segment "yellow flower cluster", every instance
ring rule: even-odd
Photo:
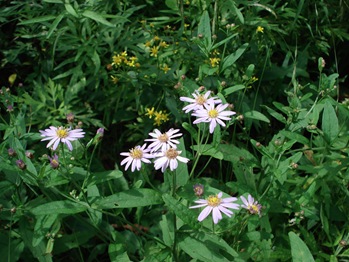
[[[129,57],[127,53],[127,51],[123,51],[123,52],[119,54],[115,53],[115,54],[112,58],[112,65],[116,67],[116,68],[122,66],[122,65],[126,65],[130,67],[140,67],[140,64],[135,62],[138,60],[137,57],[133,56]]]
[[[215,58],[210,58],[210,63],[212,67],[216,67],[218,64],[219,66],[220,58],[213,57]]]
[[[160,48],[164,48],[165,49],[169,47],[169,45],[166,41],[162,41],[160,37],[159,36],[155,36],[150,40],[148,41],[144,44],[146,48],[148,48],[150,51],[150,56],[157,57],[159,52]]]
[[[169,114],[166,113],[166,111],[155,111],[154,107],[150,108],[152,109],[146,108],[146,112],[147,111],[145,115],[149,116],[149,117],[151,120],[154,116],[154,125],[159,126],[163,123],[169,121]]]
[[[256,33],[260,33],[258,32],[263,33],[264,33],[264,28],[260,26],[258,26],[256,30]]]

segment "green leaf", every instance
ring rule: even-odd
[[[79,17],[75,10],[71,4],[65,4],[65,9],[66,9],[68,13],[77,18]]]
[[[95,173],[92,174],[91,182],[89,183],[89,187],[90,186],[106,182],[107,181],[119,178],[123,176],[123,175],[122,171],[118,170],[112,170],[110,171],[106,171]]]
[[[202,155],[206,155],[214,157],[214,158],[222,160],[223,159],[223,155],[218,149],[213,146],[209,144],[205,144],[207,145],[195,145],[191,147],[196,151],[199,151]]]
[[[326,139],[331,145],[336,138],[337,138],[339,131],[338,119],[335,111],[332,105],[329,101],[330,100],[326,100],[323,111],[322,122],[322,130]]]
[[[61,214],[74,214],[82,212],[88,209],[87,203],[83,202],[74,202],[67,200],[63,200],[65,201],[54,201],[40,205],[31,209],[30,212],[36,216],[44,215]]]
[[[247,43],[245,43],[237,50],[233,53],[227,56],[223,61],[222,67],[221,70],[222,72],[226,70],[229,67],[235,63],[241,56],[245,51],[247,48],[249,44]]]
[[[202,35],[202,36],[205,41],[204,40],[206,51],[208,52],[211,50],[212,40],[211,32],[210,19],[209,15],[207,10],[205,10],[202,15],[198,26],[198,35]]]
[[[53,214],[51,215],[47,215],[37,216],[36,218],[36,222],[35,224],[33,238],[32,243],[33,247],[35,247],[39,245],[42,240],[46,237],[47,231],[48,233],[50,229],[53,224],[56,220],[57,218],[57,214]]]
[[[247,112],[243,114],[245,118],[247,118],[257,120],[263,121],[269,123],[270,123],[270,120],[263,114],[257,111],[253,110],[248,112]]]
[[[108,21],[103,17],[99,14],[95,12],[89,10],[85,10],[82,14],[83,16],[91,19],[95,21],[110,27],[115,27],[116,25],[111,23]]]
[[[162,197],[165,203],[172,212],[176,214],[176,216],[182,220],[186,225],[188,225],[193,228],[198,228],[199,226],[197,219],[196,214],[186,206],[184,205],[178,200],[174,198],[170,195],[165,193]]]
[[[92,207],[97,207],[101,209],[122,208],[128,208],[146,206],[154,205],[163,203],[160,193],[154,190],[145,188],[140,188],[138,189],[132,189],[125,191],[120,192],[107,197],[98,199],[95,203],[92,204]]]
[[[50,38],[50,37],[54,31],[57,27],[59,23],[60,23],[64,16],[64,14],[60,14],[60,15],[56,17],[56,18],[51,25],[46,37],[47,39]]]
[[[223,239],[216,235],[202,232],[190,234],[186,233],[178,233],[178,244],[180,248],[192,258],[201,261],[208,262],[233,261],[238,262],[247,261],[240,257],[238,253],[227,243]]]
[[[314,259],[310,251],[302,239],[293,232],[289,232],[288,235],[290,240],[292,257],[292,261],[295,262],[303,262],[305,261],[310,262],[314,261]]]
[[[223,90],[222,92],[224,96],[226,96],[232,93],[236,92],[240,90],[245,89],[245,85],[234,85],[236,86],[229,87]]]
[[[39,23],[55,19],[57,17],[52,15],[46,15],[48,16],[44,16],[31,19],[23,21],[17,24],[22,25],[26,25],[30,24]]]
[[[281,114],[277,112],[273,109],[267,106],[262,106],[267,109],[268,113],[273,117],[282,123],[286,124],[287,122],[285,117]]]
[[[108,248],[108,252],[110,259],[111,262],[129,262],[131,261],[128,256],[123,244],[121,243],[111,243]]]

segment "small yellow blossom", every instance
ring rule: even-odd
[[[112,75],[111,76],[112,82],[115,84],[117,84],[119,80],[118,78]]]
[[[117,66],[121,65],[121,64],[123,61],[122,57],[119,55],[115,55],[112,57],[113,63],[112,61],[112,65],[117,65]]]
[[[251,78],[252,83],[253,82],[259,81],[258,80],[258,78],[254,76]]]
[[[190,26],[189,24],[185,23],[184,26],[186,28]]]
[[[220,58],[210,58],[210,62],[212,67],[217,67],[215,66],[219,65]]]
[[[151,48],[151,52],[150,56],[158,57],[157,56],[159,50],[159,47],[157,46],[155,46]]]
[[[169,115],[164,112],[164,113],[161,111],[157,112],[157,110],[154,114],[155,116],[154,120],[154,124],[157,126],[159,126],[163,123],[161,122],[167,122],[169,119]]]
[[[165,65],[160,69],[163,70],[165,74],[170,70],[172,69],[170,68],[169,68],[167,64],[163,64]]]
[[[152,45],[151,41],[147,41],[145,44],[146,47],[150,47]]]
[[[128,61],[124,62],[127,63],[125,64],[131,67],[135,67],[135,61],[131,60],[132,61]]]
[[[127,51],[123,51],[121,54],[122,57],[127,57]]]
[[[160,37],[156,36],[154,36],[153,39],[155,41],[159,41],[160,39]]]
[[[260,26],[258,26],[256,30],[257,34],[259,31],[260,33],[264,33],[264,28]]]
[[[168,48],[169,47],[169,43],[168,45],[165,41],[162,41],[162,43],[161,41],[159,45],[164,48]]]
[[[149,116],[150,119],[154,116],[155,112],[155,108],[154,107],[150,108],[152,109],[146,108],[147,113],[146,111],[145,115]]]

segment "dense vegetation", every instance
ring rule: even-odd
[[[165,0],[129,1],[115,0],[91,1],[71,0],[15,1],[5,0],[0,2],[0,112],[0,256],[5,261],[295,261],[347,261],[349,234],[349,183],[349,93],[347,75],[349,51],[349,2],[329,0],[254,1],[226,0]]]

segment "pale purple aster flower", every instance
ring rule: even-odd
[[[40,130],[41,136],[44,137],[41,141],[42,141],[50,140],[46,147],[48,148],[52,146],[52,150],[56,150],[60,142],[61,142],[67,145],[68,148],[71,152],[73,149],[73,145],[72,147],[71,141],[74,141],[80,138],[84,137],[85,131],[84,133],[82,129],[75,129],[71,130],[70,128],[58,127],[59,128],[52,126],[51,125],[49,129],[45,129],[44,131]]]
[[[196,124],[203,122],[208,122],[210,123],[209,128],[209,133],[213,133],[215,128],[218,122],[218,124],[224,127],[226,126],[224,122],[221,120],[228,120],[232,119],[228,116],[234,115],[237,113],[236,112],[228,110],[224,110],[230,105],[228,104],[218,104],[217,106],[213,103],[209,103],[211,104],[205,104],[203,109],[200,109],[191,115],[198,117],[197,118],[193,123]]]
[[[122,165],[126,164],[125,169],[126,170],[128,169],[131,164],[131,171],[134,172],[136,168],[139,171],[141,168],[141,164],[142,162],[147,163],[151,163],[151,161],[147,158],[151,158],[154,156],[148,153],[151,149],[146,149],[147,144],[145,144],[141,147],[142,146],[137,146],[133,148],[128,152],[123,152],[119,154],[123,156],[127,156],[123,161],[122,159],[121,165]]]
[[[59,167],[59,163],[58,156],[57,154],[53,154],[55,155],[51,158],[49,155],[48,158],[50,160],[50,164],[53,169],[57,169]]]
[[[181,156],[180,155],[182,151],[178,151],[174,148],[170,148],[166,150],[155,154],[154,153],[154,157],[158,157],[154,162],[154,168],[157,170],[161,168],[161,171],[164,172],[169,165],[171,171],[175,170],[178,166],[178,160],[181,162],[186,163],[190,160],[189,159]]]
[[[170,148],[170,147],[175,148],[178,143],[179,145],[179,141],[174,139],[175,138],[182,136],[182,133],[177,133],[181,130],[171,128],[170,130],[164,133],[162,133],[157,129],[155,129],[153,133],[149,133],[149,135],[154,138],[149,139],[145,139],[145,141],[153,142],[147,147],[151,149],[151,152],[155,152],[159,150],[164,151]]]
[[[246,209],[252,214],[256,214],[260,215],[261,211],[262,205],[257,202],[259,201],[255,201],[255,199],[249,194],[247,198],[247,199],[243,196],[240,197],[243,203],[243,205],[241,205],[241,207]]]
[[[203,221],[212,211],[212,215],[213,221],[216,225],[222,218],[222,216],[221,212],[222,212],[229,217],[234,213],[230,210],[227,208],[238,210],[239,208],[239,204],[234,203],[232,203],[238,199],[235,197],[222,198],[223,193],[221,192],[220,192],[216,195],[211,195],[206,199],[201,199],[194,201],[195,203],[199,204],[199,205],[188,207],[191,208],[198,208],[205,207],[201,212],[198,217],[198,221]]]
[[[211,91],[207,91],[204,95],[200,94],[197,90],[191,95],[195,98],[185,97],[180,97],[180,100],[186,102],[191,103],[183,108],[186,114],[187,113],[191,111],[195,111],[199,109],[201,109],[206,105],[210,103],[215,104],[223,102],[217,97],[213,97],[209,98]]]

